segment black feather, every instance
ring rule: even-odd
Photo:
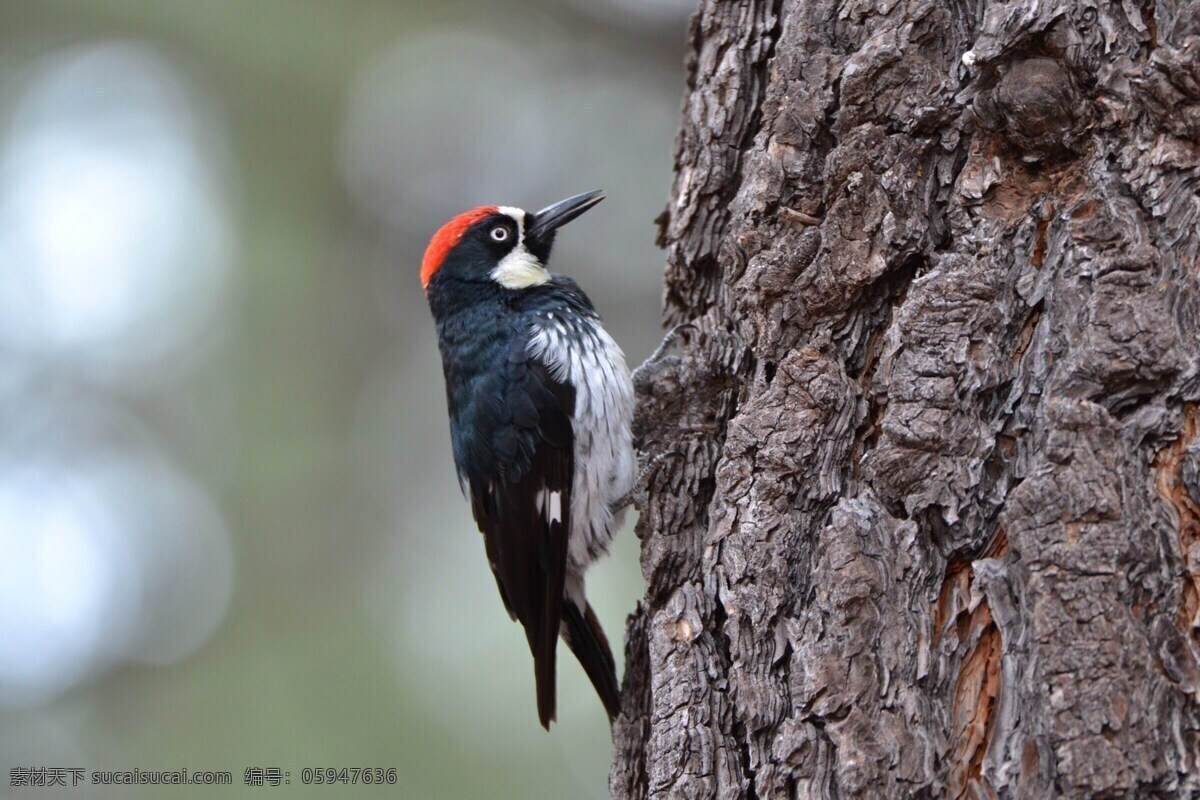
[[[465,464],[474,515],[483,535],[490,564],[508,612],[522,624],[534,661],[539,721],[547,728],[555,716],[556,648],[561,626],[567,553],[570,531],[570,498],[573,473],[573,441],[569,416],[574,406],[574,389],[553,379],[545,365],[523,355],[527,347],[527,337],[513,337],[501,369],[494,372],[495,394],[483,390],[476,396],[504,398],[498,409],[472,409],[472,419],[489,421],[492,460]],[[547,492],[558,492],[560,520],[550,520]]]
[[[570,537],[574,439],[572,423],[576,392],[572,386],[556,379],[546,364],[529,354],[533,320],[565,311],[594,317],[590,301],[571,280],[556,275],[551,283],[515,294],[501,289],[492,281],[470,281],[444,265],[433,277],[426,292],[438,326],[439,347],[442,352],[455,463],[471,499],[473,513],[484,538],[488,559],[506,609],[523,627],[535,664],[539,721],[547,727],[555,715],[555,653],[560,633],[567,632],[568,641],[599,693],[610,716],[616,715],[619,701],[613,658],[591,608],[578,609],[563,597]],[[550,520],[547,492],[559,492],[559,520]]]
[[[590,604],[586,604],[582,609],[573,602],[568,601],[564,604],[563,618],[566,628],[565,638],[569,647],[576,656],[603,703],[611,722],[620,714],[620,691],[616,680],[615,663],[606,637]]]

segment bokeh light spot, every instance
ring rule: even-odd
[[[7,311],[0,319],[0,341],[30,353],[72,356],[127,380],[130,367],[176,354],[182,345],[193,344],[212,317],[226,280],[231,244],[213,139],[196,112],[200,102],[176,67],[150,48],[128,42],[85,46],[48,58],[31,68],[9,118],[0,153],[0,305]]]

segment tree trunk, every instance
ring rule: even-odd
[[[627,629],[627,672],[610,787],[616,797],[1200,797],[1200,601],[1200,269],[1200,2],[1059,0],[704,0],[691,26],[691,53],[672,200],[659,225],[667,252],[665,320],[682,328],[676,355],[640,383],[637,434],[648,453],[677,452],[657,465],[639,527],[647,595]]]

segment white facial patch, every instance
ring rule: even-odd
[[[550,278],[550,274],[536,257],[528,251],[522,242],[513,248],[490,273],[492,279],[507,289],[516,290],[525,289],[548,282]]]
[[[525,289],[546,283],[550,280],[550,273],[533,254],[529,252],[524,243],[524,226],[526,214],[524,210],[515,207],[499,206],[498,211],[511,217],[517,222],[518,240],[515,246],[490,273],[492,279],[507,289],[514,290]]]

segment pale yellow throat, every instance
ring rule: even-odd
[[[550,274],[537,258],[527,250],[522,241],[490,272],[492,278],[503,287],[512,290],[525,289],[546,283],[550,280]]]

